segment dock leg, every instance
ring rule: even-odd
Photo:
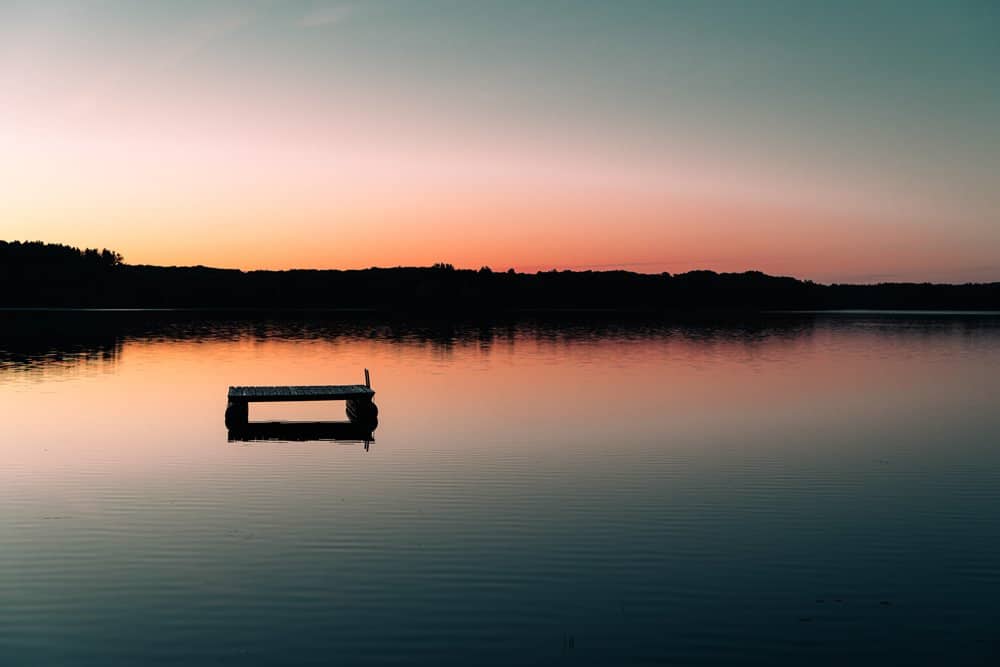
[[[225,414],[225,423],[228,429],[232,429],[246,426],[248,422],[248,403],[244,401],[231,401],[228,402]]]

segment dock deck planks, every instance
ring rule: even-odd
[[[371,388],[364,385],[334,385],[322,386],[230,386],[228,394],[229,401],[246,402],[275,402],[298,401],[344,400],[354,400],[371,401],[375,393]]]

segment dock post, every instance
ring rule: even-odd
[[[370,378],[369,371],[366,367],[364,370],[365,380],[365,385],[367,388],[371,388]]]
[[[229,400],[225,414],[225,423],[228,429],[232,429],[246,426],[249,418],[247,401]]]

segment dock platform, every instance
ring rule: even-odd
[[[281,402],[304,401],[341,400],[371,400],[375,393],[371,388],[364,385],[321,385],[317,386],[230,386],[227,397],[231,401],[256,402]]]
[[[378,411],[373,399],[375,391],[371,388],[369,370],[365,368],[365,384],[347,385],[275,386],[229,386],[228,399],[225,417],[226,426],[231,430],[247,426],[249,415],[249,402],[277,402],[328,401],[341,400],[346,401],[347,415],[352,422],[366,424],[376,420]]]

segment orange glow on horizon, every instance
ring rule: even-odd
[[[944,275],[962,251],[942,233],[919,237],[866,218],[826,215],[774,206],[718,205],[676,197],[621,197],[579,194],[557,201],[538,193],[509,196],[481,193],[476,197],[455,195],[441,200],[377,197],[388,204],[370,205],[366,195],[336,203],[262,201],[249,212],[222,201],[150,210],[124,206],[106,220],[100,234],[74,227],[50,241],[118,249],[130,264],[201,265],[249,270],[306,268],[333,269],[428,265],[443,261],[468,269],[487,265],[495,270],[622,269],[651,273],[709,269],[719,271],[759,270],[772,274],[827,281],[853,277],[860,282]],[[147,228],[172,225],[177,231],[166,238],[150,235]],[[55,210],[49,223],[90,212]],[[989,264],[984,248],[982,255],[963,258],[967,265]],[[883,268],[887,255],[893,258],[892,276]],[[730,222],[737,216],[742,224],[736,228]],[[811,225],[798,224],[807,215]],[[863,246],[854,239],[864,236]]]

